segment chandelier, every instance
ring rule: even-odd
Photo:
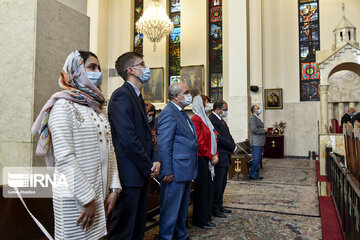
[[[154,45],[154,51],[156,51],[156,43],[160,42],[161,39],[172,31],[174,27],[171,21],[165,11],[160,5],[158,0],[153,0],[151,4],[140,18],[136,23],[136,27],[137,31],[145,35]]]

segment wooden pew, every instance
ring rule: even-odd
[[[353,127],[351,123],[347,123],[349,124],[344,124],[346,127],[346,134],[345,138],[347,139],[347,146],[345,146],[347,150],[348,153],[346,159],[347,164],[347,168],[355,175],[356,170],[355,161],[355,147],[354,142]]]
[[[358,181],[360,181],[360,123],[357,121],[355,121],[354,128],[354,135],[355,153],[355,173],[357,174],[354,174],[355,178],[357,178]]]

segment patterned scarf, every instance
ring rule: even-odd
[[[60,76],[59,79],[59,86],[64,90],[54,93],[43,107],[32,127],[31,132],[33,135],[40,134],[36,150],[36,155],[41,156],[45,156],[47,165],[53,165],[53,160],[51,154],[52,154],[51,147],[51,136],[48,125],[49,115],[52,108],[58,99],[66,99],[80,104],[89,106],[99,113],[101,112],[101,107],[105,101],[105,99],[102,93],[89,79],[86,72],[83,59],[78,51],[73,51],[67,58]]]

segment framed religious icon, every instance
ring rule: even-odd
[[[151,77],[148,83],[144,84],[143,91],[143,95],[144,101],[149,101],[153,103],[165,102],[164,101],[164,68],[160,67],[158,68],[150,68],[151,73]]]
[[[195,66],[191,66],[181,67],[180,70],[180,81],[186,83],[190,89],[190,92],[193,98],[197,95],[204,94],[204,66],[202,65],[197,65]]]
[[[282,109],[283,107],[283,103],[282,88],[278,88],[276,89],[266,89],[264,90],[265,102],[265,109]]]

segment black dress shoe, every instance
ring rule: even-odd
[[[206,224],[212,227],[216,227],[216,223],[215,225],[214,223],[210,221]]]
[[[221,213],[225,213],[229,214],[233,212],[232,211],[228,209],[222,208],[220,211]]]
[[[200,225],[194,224],[193,225],[199,228],[205,229],[209,229],[214,228],[208,224],[204,225]]]
[[[219,211],[215,212],[213,214],[214,217],[222,218],[226,218],[226,215],[222,213]]]
[[[249,177],[250,180],[262,180],[264,178],[262,177],[256,177],[258,178]]]

